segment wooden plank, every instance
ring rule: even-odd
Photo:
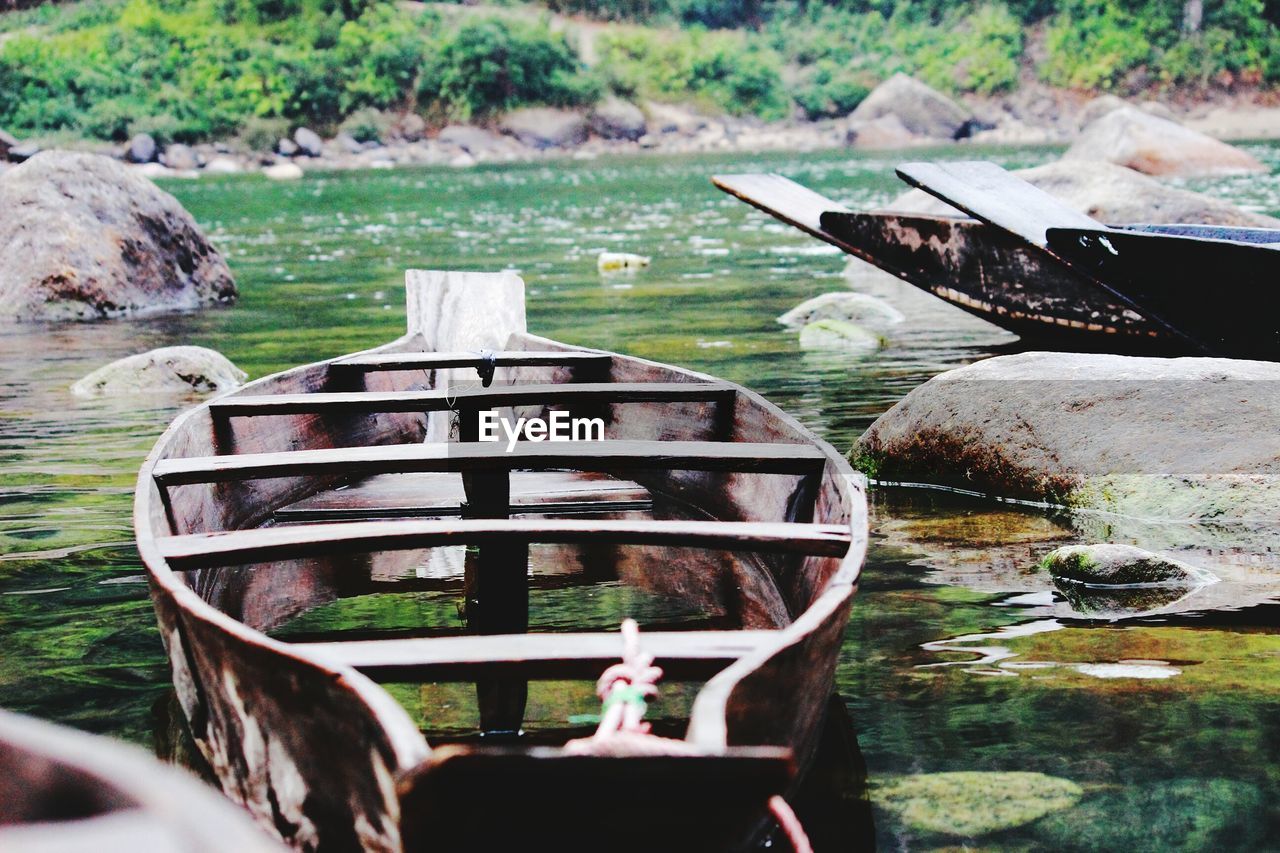
[[[448,442],[302,450],[293,452],[167,459],[157,463],[153,473],[157,482],[164,486],[286,477],[338,474],[352,476],[388,473],[507,471],[522,469],[564,469],[605,472],[627,469],[725,471],[788,474],[820,474],[826,462],[826,455],[815,445],[733,442],[675,441],[604,441],[520,442],[508,451],[506,442]]]
[[[590,383],[519,385],[500,388],[465,388],[394,392],[332,392],[326,393],[228,396],[208,403],[211,413],[222,416],[284,415],[306,413],[371,413],[448,411],[463,405],[475,409],[528,405],[616,403],[727,402],[737,394],[733,385],[714,382],[691,382],[687,383]]]
[[[613,360],[609,353],[570,351],[502,351],[489,353],[487,358],[476,352],[456,352],[448,353],[426,352],[373,353],[345,357],[332,362],[333,367],[362,371],[426,370],[468,368],[479,368],[490,363],[497,367],[527,367],[546,366],[569,367],[605,367]]]
[[[1046,230],[1051,227],[1067,227],[1105,229],[1105,225],[1071,208],[1058,199],[991,162],[983,161],[953,161],[936,163],[908,163],[900,165],[896,171],[900,178],[979,220],[1013,233],[1035,246],[1043,248],[1047,245]]]
[[[643,544],[729,550],[842,556],[850,545],[850,531],[845,525],[768,522],[679,521],[667,520],[488,519],[413,520],[369,521],[291,526],[163,537],[156,540],[158,551],[174,570],[264,562],[344,553],[410,549],[505,540],[521,542]]]
[[[413,472],[374,475],[349,485],[325,490],[276,510],[273,517],[277,522],[314,521],[366,518],[429,517],[458,514],[466,499],[459,476],[445,472]],[[511,474],[512,513],[614,512],[649,508],[653,505],[650,493],[634,481],[617,479],[598,472],[544,471],[518,471]]]
[[[350,666],[379,681],[409,680],[472,681],[478,676],[513,675],[537,679],[596,678],[608,666],[621,660],[623,645],[620,632],[500,634],[324,643],[297,643],[292,646],[330,662]],[[684,673],[713,674],[775,639],[778,632],[767,630],[646,632],[641,635],[642,650],[655,656],[657,665]]]
[[[790,225],[828,242],[834,242],[821,226],[821,215],[826,212],[850,212],[849,208],[780,175],[774,174],[735,174],[712,176],[712,183],[718,188]]]

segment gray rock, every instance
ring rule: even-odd
[[[17,163],[22,163],[36,156],[41,150],[39,146],[33,142],[20,142],[8,148],[7,158],[10,162]]]
[[[297,144],[288,138],[280,138],[276,145],[276,151],[281,155],[287,157],[292,157],[298,154],[300,149]]]
[[[160,162],[166,167],[179,171],[191,171],[200,167],[200,161],[195,151],[187,145],[176,143],[166,147],[160,157]]]
[[[421,140],[425,137],[428,126],[425,120],[418,113],[408,112],[399,117],[394,126],[394,133],[401,139],[411,142],[416,142]]]
[[[588,126],[584,117],[577,112],[544,107],[521,108],[507,114],[499,124],[499,129],[529,147],[539,149],[572,147],[585,142],[588,136]]]
[[[825,294],[809,299],[778,317],[779,323],[790,328],[799,328],[822,319],[830,319],[856,322],[875,328],[883,328],[898,324],[905,319],[903,314],[887,302],[872,295],[847,291],[839,291]]]
[[[604,139],[623,139],[633,141],[640,139],[647,131],[647,123],[643,112],[635,105],[615,97],[608,97],[594,108],[589,115],[590,130]]]
[[[1076,141],[1063,155],[1064,160],[1106,160],[1147,174],[1161,176],[1197,176],[1264,172],[1268,169],[1250,154],[1192,129],[1133,107],[1124,107],[1110,111],[1087,126]]]
[[[320,136],[310,129],[303,127],[299,127],[294,131],[293,140],[301,154],[310,157],[320,157],[323,153],[323,141]]]
[[[1197,567],[1134,546],[1122,544],[1065,545],[1052,551],[1041,560],[1041,567],[1054,577],[1082,584],[1111,586],[1159,585],[1187,587],[1218,581],[1213,574]]]
[[[484,129],[469,125],[449,125],[442,129],[437,137],[438,142],[454,145],[473,156],[488,153],[505,149],[510,143],[498,135]]]
[[[126,159],[130,162],[138,164],[153,162],[156,158],[157,152],[157,145],[152,135],[141,133],[134,136],[129,142],[125,154]]]
[[[850,454],[862,470],[879,479],[929,483],[1142,519],[1240,525],[1237,535],[1280,518],[1280,443],[1275,440],[1276,411],[1280,411],[1280,364],[1215,358],[1141,358],[1096,354],[1030,353],[993,358],[941,374],[915,389],[870,427]]]
[[[1015,171],[1016,175],[1056,197],[1074,209],[1109,224],[1134,223],[1196,223],[1235,226],[1280,227],[1280,220],[1261,214],[1244,211],[1222,200],[1186,190],[1170,187],[1128,168],[1105,162],[1060,161],[1037,167]],[[897,211],[956,215],[958,211],[918,189],[908,191],[887,206]]]
[[[364,145],[348,133],[342,131],[334,138],[334,142],[344,153],[351,154],[359,154],[365,149]]]
[[[973,117],[970,111],[925,84],[899,72],[876,87],[858,106],[850,116],[856,121],[869,122],[886,115],[895,115],[910,133],[920,136],[944,139],[954,139],[965,123]]]
[[[243,384],[248,375],[215,350],[194,346],[170,346],[120,359],[97,369],[74,384],[71,391],[78,397],[95,397],[153,393],[206,393],[230,390]]]
[[[1129,103],[1123,99],[1113,94],[1108,93],[1099,96],[1091,100],[1082,108],[1077,117],[1078,126],[1083,128],[1113,111],[1122,108],[1130,107]]]
[[[233,302],[238,292],[224,260],[177,200],[119,161],[99,155],[51,151],[36,156],[0,176],[0,234],[0,318],[24,320],[49,319],[87,319],[194,309],[208,304]]]
[[[878,150],[901,148],[928,142],[928,138],[919,136],[911,132],[897,115],[885,114],[870,120],[851,118],[846,127],[845,144],[859,149]]]

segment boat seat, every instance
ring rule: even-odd
[[[392,371],[453,369],[481,369],[487,367],[578,367],[600,369],[612,365],[612,354],[575,351],[498,351],[483,355],[477,352],[404,352],[370,353],[345,357],[331,362],[330,368],[362,373]]]
[[[607,441],[520,442],[508,452],[506,442],[446,442],[321,449],[266,453],[164,459],[156,463],[152,474],[161,487],[187,484],[236,481],[278,477],[336,475],[356,476],[383,473],[505,471],[520,469],[571,469],[581,471],[609,472],[624,469],[730,471],[803,475],[821,475],[827,458],[819,448],[810,444],[679,441]]]
[[[505,634],[319,643],[293,643],[289,646],[328,663],[349,666],[378,681],[472,681],[479,677],[515,676],[524,679],[595,679],[606,667],[622,659],[624,641],[620,632],[585,632],[575,633]],[[641,647],[670,678],[705,679],[777,639],[779,630],[697,631],[648,632],[641,634]]]
[[[373,475],[347,485],[321,491],[276,510],[272,516],[277,523],[288,523],[383,518],[438,517],[459,515],[468,501],[461,477],[453,473],[419,472]],[[629,512],[652,509],[653,501],[650,492],[638,483],[594,472],[558,471],[517,471],[510,474],[510,511],[512,515]]]
[[[848,525],[775,522],[738,522],[674,520],[552,519],[420,519],[408,520],[359,521],[298,525],[157,537],[156,548],[174,571],[362,552],[418,549],[453,544],[478,544],[504,542],[634,544],[843,557],[852,543]]]
[[[410,391],[366,391],[297,393],[266,395],[231,395],[208,402],[211,414],[222,417],[305,414],[359,414],[439,411],[540,405],[707,402],[712,403],[731,402],[736,396],[736,388],[728,383],[712,382],[665,383],[589,383],[512,384],[499,388],[472,387]]]

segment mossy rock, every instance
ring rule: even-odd
[[[928,774],[900,777],[877,785],[872,792],[872,799],[879,806],[895,815],[908,827],[915,830],[953,836],[974,837],[1031,823],[1050,813],[1073,807],[1083,794],[1082,787],[1069,780],[1032,772],[977,772],[967,771]]]
[[[880,349],[884,342],[881,336],[854,323],[847,321],[827,318],[805,325],[800,332],[799,339],[800,346],[805,349],[829,349],[842,350],[859,353],[869,353]]]
[[[1113,586],[1157,586],[1189,588],[1216,581],[1215,577],[1205,570],[1132,546],[1120,544],[1094,544],[1090,545],[1074,545],[1057,548],[1044,557],[1040,565],[1054,577],[1083,584]]]

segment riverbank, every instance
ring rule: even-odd
[[[288,135],[268,151],[252,151],[238,137],[221,142],[161,147],[152,140],[140,156],[134,141],[121,145],[92,140],[55,140],[46,147],[91,151],[119,158],[152,178],[192,178],[200,175],[260,172],[278,179],[298,178],[308,171],[379,169],[426,165],[466,168],[480,164],[592,159],[613,155],[714,153],[811,152],[833,150],[898,150],[921,146],[1010,145],[1069,145],[1087,122],[1124,103],[1112,95],[1098,97],[1047,87],[1030,87],[1011,96],[981,98],[972,96],[955,99],[972,118],[972,133],[959,140],[909,134],[891,122],[867,122],[856,115],[816,121],[793,120],[766,122],[756,118],[706,114],[688,106],[644,102],[632,108],[636,117],[629,129],[602,134],[597,114],[588,111],[524,110],[516,115],[541,120],[542,130],[534,131],[498,121],[486,125],[454,124],[433,130],[388,113],[385,137],[360,142],[345,132],[325,140],[314,134],[305,150]],[[1224,141],[1280,140],[1280,107],[1256,95],[1177,104],[1141,100],[1133,105]],[[18,161],[45,146],[14,141]]]

